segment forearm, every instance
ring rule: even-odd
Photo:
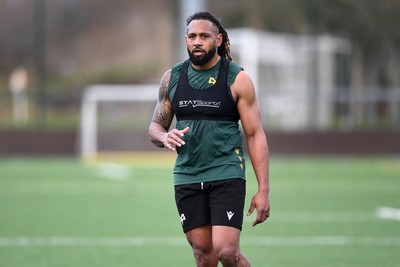
[[[150,141],[155,145],[158,147],[163,148],[165,147],[163,140],[165,139],[165,135],[167,134],[167,130],[159,124],[153,121],[152,121],[149,127],[149,131]]]
[[[248,136],[247,139],[248,151],[253,168],[257,179],[258,185],[258,191],[263,192],[269,195],[269,151],[266,137],[263,131],[261,130],[252,136]]]

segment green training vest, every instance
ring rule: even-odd
[[[176,128],[181,129],[189,127],[189,131],[183,138],[186,144],[176,149],[178,154],[174,168],[174,185],[197,183],[234,178],[240,178],[245,179],[245,160],[243,152],[242,138],[239,128],[237,110],[230,91],[230,86],[242,68],[232,62],[228,62],[229,68],[224,77],[220,77],[221,60],[213,67],[204,71],[198,71],[188,64],[186,76],[181,74],[184,62],[179,63],[172,68],[169,89],[169,96],[178,118]],[[182,108],[186,106],[190,108],[189,112],[178,112],[179,104]],[[225,107],[220,111],[225,116],[219,116],[216,107]],[[189,90],[203,90],[206,94],[198,93]],[[221,90],[227,90],[224,95]],[[186,78],[185,82],[179,81]],[[233,105],[234,111],[230,110]],[[182,114],[187,116],[180,116]]]

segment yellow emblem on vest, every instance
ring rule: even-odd
[[[216,82],[216,79],[214,77],[210,77],[208,82],[209,84],[213,84],[213,86]]]

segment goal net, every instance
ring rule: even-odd
[[[91,162],[99,160],[109,157],[116,157],[127,154],[133,151],[146,151],[154,149],[148,138],[148,128],[158,96],[159,84],[145,84],[141,85],[93,85],[85,88],[82,98],[81,109],[80,142],[80,153],[83,160]]]

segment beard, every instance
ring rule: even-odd
[[[203,66],[209,62],[214,56],[218,47],[214,46],[209,51],[205,51],[205,53],[201,56],[196,56],[188,49],[187,49],[189,56],[190,59],[193,65],[198,66]]]

